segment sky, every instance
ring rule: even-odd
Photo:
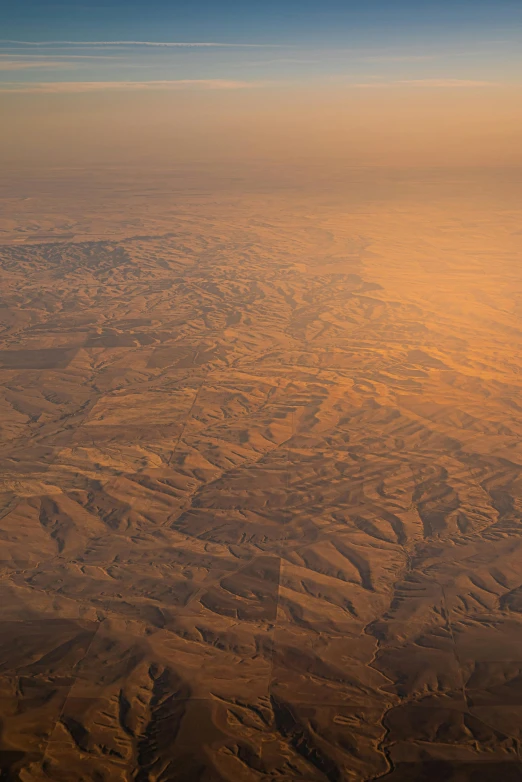
[[[65,132],[87,133],[87,147],[105,129],[135,124],[149,139],[175,137],[189,149],[195,137],[208,147],[208,127],[232,149],[250,148],[244,139],[259,136],[255,146],[261,154],[290,154],[294,148],[304,157],[314,148],[318,154],[346,154],[365,138],[368,150],[372,141],[383,149],[363,159],[379,161],[387,157],[382,125],[406,147],[436,159],[433,135],[445,140],[449,157],[475,157],[481,144],[487,159],[518,160],[514,138],[518,132],[520,92],[522,84],[522,0],[321,0],[266,0],[257,3],[234,0],[40,0],[1,0],[0,99],[8,111],[0,135],[12,154],[61,147]],[[232,138],[243,128],[239,146]],[[34,122],[42,129],[38,139],[34,134]]]
[[[0,78],[4,89],[36,83],[129,82],[191,81],[200,82],[215,80],[218,87],[237,82],[269,82],[310,81],[341,77],[354,82],[415,79],[512,82],[520,78],[522,23],[522,1],[516,0],[366,0],[358,3],[351,0],[268,0],[255,3],[236,0],[90,0],[17,0],[2,0],[2,40],[0,44]]]
[[[353,35],[367,39],[391,34],[406,38],[423,34],[452,33],[458,36],[469,32],[485,34],[494,31],[511,31],[514,24],[520,25],[522,14],[520,0],[362,0],[266,0],[248,3],[241,0],[98,0],[64,0],[57,2],[50,0],[2,0],[4,6],[2,13],[5,37],[34,40],[65,39],[77,40],[88,39],[97,40],[122,38],[160,40],[217,40],[232,42],[312,43],[319,40],[329,45],[343,43]]]

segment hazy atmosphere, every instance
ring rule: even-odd
[[[235,2],[180,3],[163,0],[100,3],[70,2],[59,5],[42,0],[24,0],[5,6],[3,31],[6,38],[0,42],[0,95],[4,107],[1,131],[3,160],[29,164],[80,165],[101,161],[167,164],[186,161],[276,160],[280,163],[325,161],[368,165],[519,165],[522,124],[522,6],[513,0],[412,3],[407,0],[373,0],[368,3],[275,1],[254,5]]]
[[[11,782],[517,782],[522,779],[522,152],[522,7],[518,0],[268,2],[144,0],[3,2],[0,57],[0,779]]]

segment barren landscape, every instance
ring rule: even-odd
[[[34,179],[30,188],[6,177],[1,191],[0,500],[0,779],[28,782],[230,782],[509,781],[522,780],[522,346],[521,209],[510,195],[492,205],[475,185],[448,186],[449,196],[418,180],[352,189],[263,188],[244,193],[236,182],[222,195],[161,180],[130,192],[124,176],[104,192],[92,179],[73,201],[56,173],[51,183]]]

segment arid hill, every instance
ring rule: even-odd
[[[79,216],[51,199],[45,217],[22,212],[4,230],[0,256],[0,436],[0,541],[0,779],[28,782],[225,782],[509,781],[522,780],[522,300],[520,211],[410,199],[355,207],[351,199],[255,195],[215,204],[199,200],[140,222],[138,202],[108,235],[109,216]]]

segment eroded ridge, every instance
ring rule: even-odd
[[[0,368],[1,388],[0,777],[11,780],[222,781],[517,780],[522,778],[522,543],[521,286],[515,261],[521,245],[512,215],[472,223],[413,207],[395,213],[353,214],[323,209],[314,219],[307,210],[281,218],[259,203],[251,212],[235,209],[228,222],[111,240],[67,241],[0,247],[2,278]]]

